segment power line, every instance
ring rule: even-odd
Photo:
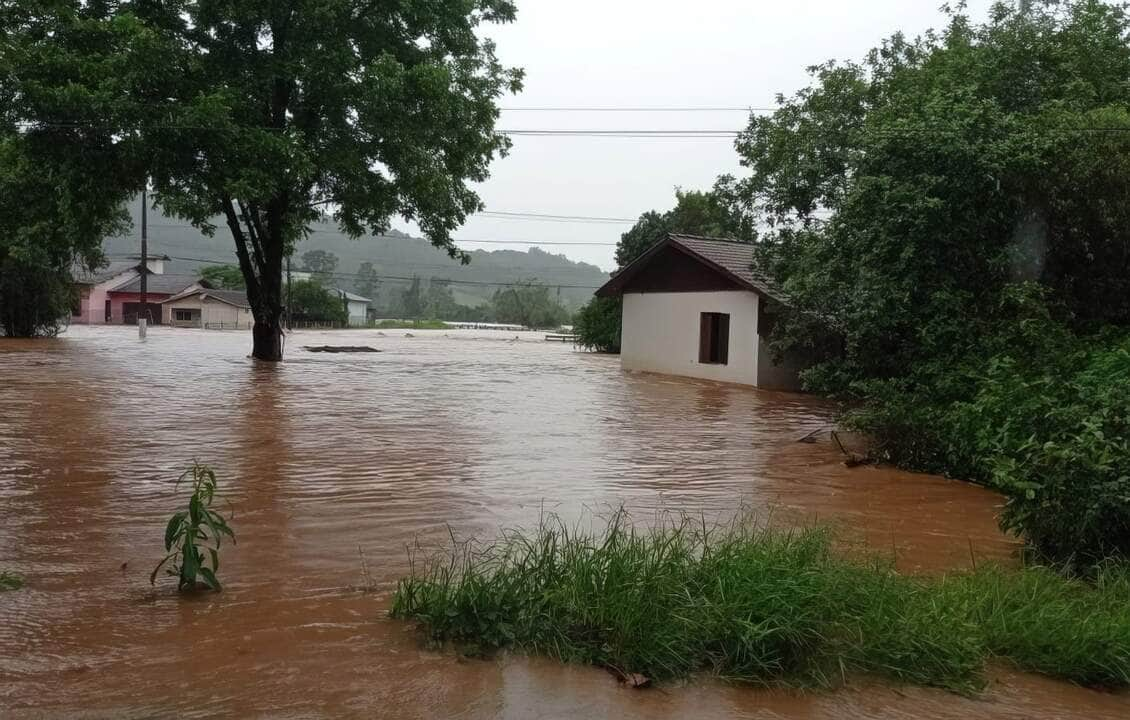
[[[452,284],[495,287],[526,287],[539,284],[552,287],[566,289],[575,289],[596,290],[599,286],[593,286],[562,284],[549,281],[542,282],[532,281],[521,282],[489,281],[474,281],[432,276],[429,280]],[[216,265],[228,265],[230,261],[168,255],[169,259]],[[379,280],[398,281],[411,281],[424,278],[418,276],[370,275],[369,277]],[[328,274],[332,277],[346,279],[363,277],[358,273],[335,273]]]
[[[482,239],[455,238],[451,240],[457,244],[494,244],[505,245],[552,246],[616,246],[617,242],[597,241],[556,241],[534,240],[504,240]],[[176,228],[197,229],[191,224],[150,224],[149,228]],[[310,229],[311,233],[327,234],[342,237],[347,237],[344,232],[326,229]],[[373,237],[383,239],[398,240],[402,238],[381,235]],[[420,239],[418,238],[406,238],[410,239]]]
[[[568,215],[560,215],[530,212],[510,211],[493,211],[487,210],[476,214],[484,216],[525,220],[529,219],[536,220],[544,220],[566,222],[597,223],[621,224],[628,223],[634,224],[637,220],[630,218],[603,217]]]
[[[541,107],[504,107],[499,109],[504,112],[578,112],[593,113],[597,112],[618,113],[682,113],[705,112],[776,112],[780,107],[721,106],[651,107],[619,107],[611,106],[565,107],[539,106]]]

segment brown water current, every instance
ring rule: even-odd
[[[985,695],[970,699],[938,691],[865,684],[834,692],[807,694],[729,686],[705,679],[649,691],[627,690],[602,671],[519,657],[472,661],[425,650],[410,625],[386,618],[392,589],[408,567],[407,544],[440,544],[448,534],[493,536],[500,527],[534,524],[543,510],[574,518],[624,505],[640,518],[665,508],[725,519],[744,504],[796,522],[825,521],[882,552],[893,552],[904,569],[931,572],[988,560],[1010,561],[1015,546],[995,528],[999,496],[970,485],[882,468],[845,468],[833,444],[798,444],[795,438],[830,421],[829,407],[812,398],[622,372],[616,358],[581,354],[535,335],[461,332],[299,332],[288,338],[287,361],[274,367],[248,360],[249,334],[152,328],[143,344],[132,327],[74,328],[59,340],[0,341],[0,567],[26,576],[25,589],[0,594],[0,717],[58,717],[733,718],[1129,718],[1130,699],[999,669]],[[194,457],[215,466],[239,542],[222,553],[223,593],[181,598],[168,577],[149,585],[168,515],[185,499],[170,483]],[[375,345],[380,354],[311,354],[302,345]],[[378,591],[361,593],[360,547]]]

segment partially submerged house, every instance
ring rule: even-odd
[[[772,326],[774,310],[786,300],[754,266],[753,246],[733,241],[670,233],[611,278],[596,294],[601,297],[621,297],[623,301],[621,358],[622,368],[778,389],[796,389],[798,368],[792,363],[775,363],[765,341]]]
[[[113,302],[108,295],[110,291],[120,288],[139,278],[143,265],[151,273],[150,277],[164,274],[165,264],[170,258],[164,255],[149,255],[143,264],[140,254],[123,260],[113,261],[103,267],[91,272],[83,268],[76,268],[74,283],[78,297],[72,312],[71,324],[103,324],[122,321],[122,309],[119,301],[118,312],[115,317]]]
[[[162,303],[164,323],[174,327],[187,327],[207,329],[250,329],[254,323],[252,312],[244,290],[219,290],[202,287],[191,288],[169,298]]]
[[[147,270],[146,282],[147,286],[146,306],[142,308],[140,300],[141,280],[140,274],[131,280],[107,291],[105,301],[109,311],[108,322],[115,324],[137,325],[139,316],[145,316],[150,325],[162,324],[163,315],[161,303],[173,296],[187,291],[204,287],[195,275],[159,274]]]

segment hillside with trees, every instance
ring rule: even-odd
[[[464,265],[423,239],[412,237],[394,230],[380,236],[366,235],[355,240],[343,235],[330,223],[313,223],[311,237],[297,244],[291,269],[302,270],[306,253],[321,251],[337,257],[337,264],[328,275],[328,283],[373,299],[376,308],[389,308],[416,277],[426,281],[433,277],[450,280],[449,287],[458,304],[472,307],[490,300],[501,284],[532,282],[545,285],[557,296],[560,285],[560,303],[571,311],[588,301],[594,289],[606,281],[607,274],[594,265],[574,261],[562,255],[535,248],[525,250],[469,250],[470,263]],[[150,251],[177,257],[174,261],[178,273],[193,274],[214,263],[236,264],[230,234],[221,226],[211,238],[179,221],[150,212]],[[136,223],[130,233],[105,239],[104,252],[111,257],[138,253],[139,204],[135,201],[129,206]]]

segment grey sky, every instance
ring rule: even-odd
[[[488,29],[504,62],[525,68],[527,75],[525,92],[502,101],[502,107],[570,107],[771,106],[777,93],[790,94],[807,84],[806,67],[830,59],[857,59],[897,29],[913,35],[945,23],[938,0],[698,0],[520,0],[516,24]],[[643,139],[576,137],[518,137],[510,156],[494,164],[491,179],[479,188],[489,210],[632,218],[647,210],[671,207],[675,188],[707,189],[720,173],[741,171],[730,139]],[[501,129],[740,129],[747,124],[745,112],[677,113],[584,113],[507,111],[502,113]],[[536,222],[475,217],[456,236],[477,239],[614,243],[627,225]],[[543,249],[612,269],[612,246],[547,246]],[[969,10],[975,19],[984,19],[992,0],[969,0]],[[509,246],[466,244],[468,248],[496,249]]]

